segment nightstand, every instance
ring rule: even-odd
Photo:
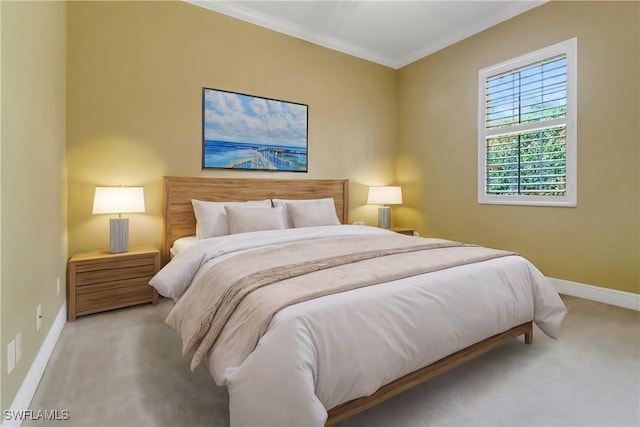
[[[400,234],[403,234],[413,236],[414,234],[414,230],[409,228],[393,227],[391,227],[390,230]]]
[[[130,248],[129,252],[113,254],[105,250],[74,254],[68,262],[67,287],[68,321],[74,321],[79,316],[150,302],[154,304],[158,304],[158,292],[147,283],[160,268],[160,252],[153,246],[139,246]]]

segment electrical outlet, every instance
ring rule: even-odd
[[[356,221],[352,223],[354,224],[352,225],[357,225],[361,226],[365,225],[364,221]]]
[[[15,337],[15,362],[16,364],[20,361],[21,357],[22,349],[21,334],[22,333],[18,332]]]
[[[56,289],[57,295],[60,295],[60,277],[57,277],[56,285]]]
[[[39,330],[41,326],[42,320],[42,315],[41,306],[39,303],[36,308],[36,330]]]
[[[15,339],[12,339],[9,343],[7,347],[7,374],[11,373],[11,372],[15,367],[16,362],[15,358],[16,354]]]

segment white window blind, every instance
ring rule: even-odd
[[[575,178],[576,151],[575,146],[575,89],[576,85],[575,58],[576,38],[480,71],[479,76],[479,160],[478,199],[480,203],[558,205],[575,206],[576,185]]]

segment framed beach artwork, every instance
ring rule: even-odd
[[[307,140],[308,122],[308,106],[303,104],[272,99],[216,89],[203,88],[203,124],[202,165],[203,169],[213,168],[250,170],[308,172],[308,144]]]

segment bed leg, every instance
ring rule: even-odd
[[[525,344],[532,344],[533,340],[533,329],[532,329],[527,332],[525,332],[524,336]]]

